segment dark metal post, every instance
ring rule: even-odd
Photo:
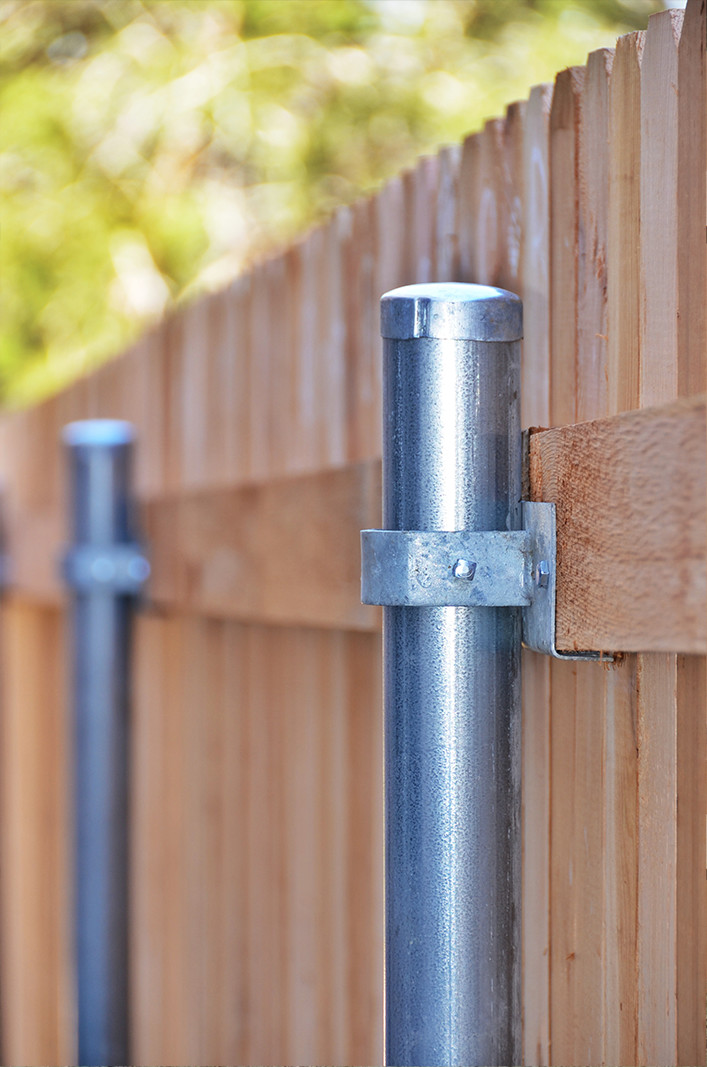
[[[386,786],[386,1061],[392,1065],[489,1065],[518,1063],[520,1054],[519,941],[520,868],[519,707],[520,616],[518,608],[472,607],[389,607],[384,609],[385,763]],[[500,531],[521,529],[521,463],[519,407],[519,340],[521,336],[521,301],[511,293],[482,286],[439,284],[406,287],[385,294],[381,304],[384,344],[383,525],[387,530]],[[473,561],[458,559],[452,574],[460,581],[473,580]]]
[[[68,446],[72,500],[73,545],[64,559],[64,575],[73,592],[73,674],[75,723],[75,930],[78,997],[78,1064],[85,1065],[130,1064],[128,1010],[128,890],[130,630],[135,596],[149,574],[149,566],[134,538],[131,513],[130,474],[133,431],[130,424],[109,419],[72,423],[64,429],[64,443]]]

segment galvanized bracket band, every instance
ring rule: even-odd
[[[560,652],[555,645],[556,579],[556,511],[553,503],[522,502],[523,530],[510,532],[426,531],[397,531],[365,530],[361,532],[362,574],[362,602],[368,604],[411,607],[522,607],[523,643],[529,648],[561,659],[610,660],[612,656],[593,651]]]
[[[150,565],[141,545],[134,543],[101,546],[89,545],[77,545],[67,551],[62,561],[62,572],[66,583],[78,593],[105,592],[115,595],[139,596],[150,574]]]
[[[367,530],[361,533],[362,561],[362,599],[364,603],[391,606],[523,606],[531,603],[530,573],[532,550],[531,536],[524,531],[475,533],[462,531],[451,532],[395,531]]]

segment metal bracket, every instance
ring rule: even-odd
[[[104,591],[114,595],[139,596],[150,574],[150,564],[141,546],[135,543],[100,546],[87,544],[74,546],[67,551],[62,561],[62,571],[65,581],[78,593]]]
[[[532,548],[530,536],[525,531],[480,533],[365,530],[361,535],[362,557],[362,599],[364,603],[391,606],[523,606],[531,603],[530,572]]]
[[[547,654],[559,659],[574,660],[595,660],[613,661],[613,655],[597,651],[577,651],[567,652],[558,650],[555,644],[556,622],[556,508],[554,503],[522,501],[522,514],[524,530],[530,535],[533,546],[533,574],[535,578],[532,601],[522,614],[522,643],[529,649]]]
[[[361,532],[362,572],[362,603],[390,606],[423,607],[443,606],[466,607],[522,607],[523,642],[526,647],[562,659],[591,660],[612,660],[610,655],[593,651],[561,652],[555,646],[556,575],[556,509],[553,503],[522,502],[523,530],[511,532],[421,531],[397,531],[365,530]]]

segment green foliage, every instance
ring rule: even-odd
[[[0,395],[11,404],[34,399],[127,344],[172,301],[224,283],[265,250],[286,241],[342,203],[372,189],[424,151],[461,136],[564,66],[584,60],[588,50],[612,43],[617,34],[644,25],[659,0],[0,0],[0,324]]]

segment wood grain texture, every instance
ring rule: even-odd
[[[707,94],[707,80],[705,54],[707,50],[706,35],[707,15],[703,0],[688,0],[678,49],[677,132],[677,173],[678,323],[678,393],[683,396],[700,394],[707,390],[704,349],[707,332],[705,292],[707,285],[707,254],[702,232],[707,213],[699,214],[698,205],[707,203],[706,187],[707,123],[705,116],[705,101]]]
[[[707,824],[707,769],[705,765],[707,746],[707,672],[704,656],[677,656],[677,774],[678,786],[677,809],[677,884],[676,895],[677,929],[676,993],[677,1009],[677,1064],[705,1065],[707,1053],[702,1005],[707,999],[707,909],[705,828]]]
[[[136,1063],[188,1063],[379,1062],[382,955],[382,789],[379,636],[186,618],[175,620],[141,618],[135,707],[134,898],[133,964]]]
[[[585,68],[573,67],[561,72],[556,79],[550,118],[551,213],[550,218],[550,298],[551,304],[550,425],[561,425],[576,422],[576,384],[578,349],[576,304],[577,300],[579,243],[579,186],[578,179],[579,157],[579,132],[582,92],[585,76]]]
[[[707,822],[707,663],[705,658],[679,656],[677,662],[677,929],[677,1063],[706,1064],[707,1053],[702,1005],[707,1002],[707,878],[707,852],[703,822]],[[703,0],[688,0],[678,50],[678,166],[677,170],[678,318],[678,391],[683,397],[703,393],[707,379],[707,330],[705,292],[707,285],[707,244],[704,240],[696,205],[705,204],[707,141],[707,9]]]
[[[602,1036],[602,1063],[632,1064],[635,1060],[638,1019],[638,1001],[636,985],[637,838],[637,817],[636,656],[625,656],[613,669],[605,687],[603,743],[603,826],[602,831],[603,887],[603,919],[602,950],[604,973],[601,1022]]]
[[[643,50],[644,33],[634,33],[622,37],[617,41],[610,85],[609,224],[607,238],[607,252],[609,264],[608,313],[609,332],[608,379],[609,409],[611,413],[624,411],[638,406],[639,395],[640,341],[640,132],[640,67]]]
[[[550,972],[551,1049],[552,1063],[593,1063],[599,1059],[601,1034],[595,1022],[601,1015],[601,864],[601,802],[601,728],[604,694],[602,672],[594,665],[551,662],[551,694],[550,739],[551,799],[550,838],[550,901],[551,905]],[[591,194],[601,194],[590,179],[581,183],[582,135],[587,128],[585,105],[589,103],[588,74],[584,68],[572,68],[557,76],[550,118],[550,423],[576,421],[582,376],[587,377],[579,337],[582,324],[590,322],[591,303],[580,289],[586,258],[582,240],[583,211]]]
[[[476,281],[484,284],[495,285],[501,282],[505,249],[504,215],[505,207],[505,193],[503,177],[504,133],[504,122],[498,118],[487,121],[481,135],[477,179]]]
[[[550,205],[549,188],[549,119],[553,89],[551,85],[540,85],[532,90],[528,104],[524,145],[525,199],[523,257],[524,342],[521,369],[521,414],[523,426],[537,425],[546,426],[549,422],[549,212]]]
[[[604,728],[604,880],[604,921],[603,950],[605,973],[604,988],[603,1063],[634,1063],[637,1059],[638,1003],[636,972],[636,945],[638,884],[637,861],[637,709],[636,656],[625,656],[615,667],[607,683]],[[640,304],[640,68],[644,34],[631,34],[617,40],[609,86],[609,193],[607,247],[607,408],[611,415],[639,405]]]
[[[368,462],[309,476],[269,482],[235,490],[211,490],[147,504],[143,510],[143,525],[155,559],[148,600],[154,607],[224,617],[345,629],[379,629],[379,611],[360,603],[360,562],[359,531],[380,523],[380,463]]]
[[[622,689],[621,673],[594,663],[577,664],[575,698],[574,788],[575,792],[572,862],[573,922],[575,985],[585,1006],[575,1037],[575,1060],[593,1062],[622,1062],[622,1044],[636,1027],[631,988],[624,975],[631,974],[631,922],[624,923],[624,936],[617,938],[614,930],[623,913],[633,916],[631,896],[617,891],[616,853],[606,853],[606,837],[614,835],[621,840],[629,867],[632,863],[630,840],[620,803],[615,802],[616,781],[607,774],[607,753],[616,751],[622,723],[609,713]],[[603,49],[589,55],[580,101],[578,163],[576,419],[580,420],[605,416],[608,410],[607,379],[608,374],[607,239],[609,202],[609,97],[613,52]]]
[[[678,172],[678,46],[683,17],[683,11],[673,10],[651,17],[646,35],[641,70],[641,344],[640,403],[642,407],[666,401],[677,395],[678,281],[678,217],[676,196]]]
[[[607,251],[609,216],[609,90],[614,55],[612,50],[602,49],[589,55],[582,93],[578,153],[578,178],[579,188],[578,211],[577,324],[578,364],[576,410],[576,421],[600,417],[608,414],[607,380],[608,318],[607,295]]]
[[[637,1062],[644,1065],[659,1062],[677,1063],[677,730],[677,661],[675,655],[641,656],[637,664],[637,725],[638,759],[637,798],[638,826],[637,989],[638,1005]],[[664,402],[677,395],[678,370],[677,205],[675,196],[677,173],[677,61],[682,12],[672,11],[649,19],[641,65],[641,208],[640,259],[641,267],[639,404]],[[665,919],[658,927],[653,918],[660,905]]]
[[[504,235],[501,243],[503,260],[499,276],[499,285],[522,296],[525,231],[524,227],[525,209],[525,189],[524,150],[526,101],[519,101],[508,106],[504,125],[502,166],[504,197],[503,219]]]
[[[523,1064],[550,1064],[550,669],[549,658],[524,650],[522,656],[522,893],[522,960]],[[549,271],[549,120],[552,86],[538,86],[532,90],[522,122],[523,239],[521,243],[521,293],[524,303],[524,340],[522,348],[521,424],[541,425],[549,422],[549,308],[547,284]]]
[[[555,501],[558,511],[557,647],[617,649],[616,638],[621,635],[621,651],[675,649],[700,652],[706,647],[705,618],[706,584],[704,551],[705,497],[704,399],[697,399],[535,434],[531,438],[531,486],[533,499]],[[666,507],[665,486],[671,486],[670,507]]]
[[[379,630],[381,612],[360,602],[360,529],[380,526],[380,461],[368,462],[228,489],[189,491],[145,500],[139,507],[139,525],[147,542],[153,569],[145,601],[147,608],[227,618],[310,625],[328,628]],[[13,510],[5,516],[5,546],[12,559],[10,585],[16,595],[29,602],[59,607],[67,601],[58,566],[66,541],[64,521],[53,507],[19,515]]]
[[[677,990],[676,986],[677,890],[676,870],[677,852],[677,658],[670,654],[637,657],[638,834],[637,984],[638,1016],[637,1060],[639,1064],[649,1065],[658,1062],[677,1063]],[[654,923],[659,900],[662,911],[661,923]]]
[[[633,728],[633,703],[634,663],[626,656],[608,672],[595,664],[578,665],[576,701],[576,729],[583,742],[582,757],[592,771],[579,770],[584,785],[582,800],[583,879],[587,884],[588,906],[579,915],[583,955],[590,960],[591,996],[594,1007],[594,1032],[586,1035],[595,1061],[606,1063],[632,1063],[635,1058],[636,1011],[635,974],[636,853],[635,838],[635,732]],[[576,418],[597,418],[611,411],[611,359],[624,355],[611,342],[609,323],[612,282],[621,284],[610,259],[617,245],[609,247],[613,149],[611,117],[612,91],[616,74],[616,56],[605,49],[589,55],[582,97],[579,148],[579,181],[578,344]]]

